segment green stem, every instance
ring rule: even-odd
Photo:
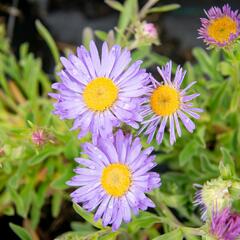
[[[184,234],[189,235],[196,236],[200,236],[204,235],[204,231],[200,228],[196,228],[188,227],[184,226],[174,215],[171,211],[163,201],[160,201],[156,195],[151,195],[151,199],[156,203],[156,210],[159,214],[163,214],[165,217],[166,218],[162,218],[162,223],[164,223],[168,225],[173,228],[180,228],[183,232]]]

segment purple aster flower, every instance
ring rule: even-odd
[[[153,146],[142,151],[142,146],[139,138],[133,139],[132,135],[125,135],[119,129],[113,137],[113,141],[109,139],[98,138],[97,145],[89,143],[83,144],[84,154],[88,155],[89,159],[81,158],[75,160],[84,167],[75,168],[76,175],[67,184],[71,186],[76,186],[79,188],[70,195],[75,203],[82,203],[83,208],[89,211],[97,210],[93,219],[96,221],[101,218],[104,226],[111,224],[114,231],[118,229],[122,221],[128,223],[131,219],[131,213],[137,214],[139,210],[145,210],[149,207],[155,207],[154,203],[144,194],[160,186],[160,175],[154,172],[148,172],[157,164],[154,162],[155,156],[149,156],[153,150]]]
[[[157,69],[163,79],[163,84],[158,82],[152,77],[152,85],[151,90],[145,104],[142,109],[142,114],[145,120],[142,123],[143,125],[139,132],[139,134],[145,130],[144,134],[148,136],[148,143],[152,142],[155,132],[158,145],[162,142],[164,134],[165,129],[168,121],[169,121],[170,131],[170,143],[172,144],[176,141],[175,128],[179,137],[181,136],[181,130],[178,118],[180,119],[188,131],[192,133],[195,128],[195,124],[193,122],[189,117],[190,116],[197,119],[201,116],[196,112],[202,112],[203,110],[199,108],[194,108],[192,103],[190,101],[195,98],[201,95],[197,93],[190,95],[185,94],[189,88],[197,82],[190,83],[187,87],[182,90],[180,88],[182,82],[184,78],[186,72],[179,66],[178,66],[175,77],[173,81],[171,79],[172,66],[172,62],[170,60],[162,69],[158,68]]]
[[[210,228],[210,232],[216,239],[223,240],[236,240],[238,236],[239,238],[240,236],[240,215],[237,213],[232,213],[229,208],[225,208],[223,211],[219,212],[215,211],[212,215],[212,219]]]
[[[208,18],[201,18],[201,22],[202,26],[201,27],[198,31],[200,36],[198,37],[203,39],[203,40],[206,44],[214,46],[223,47],[228,45],[238,38],[240,33],[240,15],[238,14],[238,10],[236,11],[232,11],[229,5],[227,4],[222,7],[222,9],[218,7],[212,7],[207,11],[205,11],[206,14]]]
[[[121,50],[121,46],[115,45],[109,50],[106,42],[103,43],[101,57],[100,59],[95,43],[91,40],[90,47],[90,51],[87,51],[83,45],[77,49],[77,56],[71,54],[67,59],[62,56],[61,61],[65,68],[59,73],[62,82],[53,84],[52,87],[60,92],[58,94],[52,93],[50,95],[57,100],[54,113],[60,116],[61,119],[74,119],[72,130],[81,129],[79,139],[91,131],[95,143],[98,136],[105,137],[111,136],[113,127],[119,126],[120,123],[123,122],[135,128],[139,127],[137,122],[142,120],[139,112],[139,108],[141,104],[141,98],[146,92],[148,88],[144,86],[149,82],[149,76],[144,69],[140,69],[141,61],[138,61],[129,66],[131,59],[130,53],[127,49]]]

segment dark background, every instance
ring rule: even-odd
[[[43,64],[44,68],[47,72],[52,70],[52,62],[49,62],[49,53],[47,48],[40,38],[36,31],[34,21],[39,18],[47,27],[60,46],[75,46],[80,44],[82,40],[82,30],[86,27],[90,27],[94,30],[100,30],[107,31],[117,25],[118,16],[118,12],[105,5],[104,0],[0,0],[0,16],[4,22],[8,25],[8,34],[12,41],[13,50],[17,50],[20,43],[25,42],[30,42],[30,49],[38,56],[42,57],[45,64]],[[181,8],[171,12],[150,16],[147,20],[155,23],[158,27],[162,44],[161,46],[155,48],[156,51],[167,56],[180,63],[186,60],[191,60],[191,48],[195,46],[203,46],[202,40],[197,39],[197,30],[200,26],[199,18],[204,16],[203,9],[209,9],[212,5],[220,6],[229,3],[233,9],[240,8],[240,0],[222,1],[216,0],[212,1],[206,0],[198,0],[193,1],[189,0],[163,0],[157,5],[163,5],[171,3],[179,3]],[[12,11],[10,7],[15,5],[19,11],[18,11],[15,18],[15,23],[9,26],[9,13]],[[141,6],[148,2],[145,0],[139,0],[139,5]],[[124,0],[120,0],[119,2],[124,2]]]
[[[5,22],[7,29],[7,33],[11,41],[12,49],[16,54],[20,44],[24,42],[29,42],[30,46],[30,50],[43,59],[43,67],[46,72],[52,73],[54,68],[54,63],[47,47],[36,31],[34,23],[36,19],[40,19],[44,25],[48,28],[59,46],[64,46],[74,47],[81,44],[82,38],[82,30],[86,27],[90,27],[94,30],[100,30],[107,31],[113,28],[117,25],[118,13],[106,5],[103,0],[14,0],[10,1],[4,0],[0,0],[0,22]],[[204,16],[203,9],[209,9],[212,5],[221,6],[228,2],[233,9],[240,9],[240,0],[224,1],[197,0],[193,1],[181,0],[166,0],[160,1],[159,5],[174,3],[179,3],[182,7],[175,11],[157,15],[150,16],[147,20],[153,22],[157,25],[162,45],[154,47],[154,51],[169,57],[178,63],[182,63],[187,60],[192,60],[191,49],[196,46],[203,46],[202,41],[198,39],[197,29],[200,27],[200,17]],[[76,214],[74,214],[70,203],[64,203],[59,219],[52,219],[50,212],[50,208],[47,202],[42,212],[42,219],[40,225],[40,235],[43,240],[53,239],[58,235],[66,231],[70,230],[69,222],[76,219]],[[0,217],[0,221],[1,239],[13,240],[17,238],[8,227],[9,221],[21,225],[23,220],[18,217]],[[147,1],[139,0],[140,6],[144,5]]]

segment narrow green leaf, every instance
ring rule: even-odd
[[[148,13],[155,13],[166,12],[175,10],[181,7],[181,5],[179,4],[170,4],[163,6],[159,7],[155,7],[148,10]]]
[[[180,228],[176,229],[172,231],[157,237],[152,240],[181,240],[183,239],[183,235],[181,230],[179,229]]]
[[[25,210],[24,203],[22,198],[18,193],[18,192],[11,187],[9,185],[8,190],[10,192],[12,200],[13,200],[16,206],[16,208],[18,215],[23,216],[21,217],[25,218],[27,214],[27,212],[25,212]]]
[[[103,236],[99,237],[99,240],[114,240],[119,239],[117,237],[119,233],[120,232],[113,232],[106,234]]]
[[[15,224],[11,223],[9,223],[10,228],[11,228],[18,237],[22,240],[30,240],[32,239],[30,235],[27,231],[27,230]]]
[[[60,148],[58,148],[55,146],[51,147],[49,147],[44,149],[38,154],[34,156],[30,159],[28,160],[28,164],[31,165],[35,165],[40,163],[50,156],[54,156],[59,155],[62,151],[62,149]]]
[[[21,44],[19,51],[20,59],[23,59],[21,60],[25,59],[26,55],[27,56],[29,48],[29,44],[28,43],[25,43]]]
[[[150,227],[154,224],[156,223],[160,223],[161,222],[161,218],[151,213],[145,212],[141,212],[140,215],[133,219],[131,223],[128,224],[128,227],[134,232],[138,232],[139,230],[139,229],[143,228],[145,229]]]
[[[124,32],[128,25],[131,21],[131,19],[135,16],[135,12],[134,11],[136,8],[136,0],[126,0],[124,4],[124,8],[119,18],[118,26],[117,28],[118,30],[116,38],[116,42],[119,43],[120,43],[121,38],[124,34]]]
[[[95,34],[100,40],[105,41],[107,38],[107,33],[103,31],[96,30],[94,33],[95,33]]]
[[[92,225],[100,229],[101,229],[105,228],[103,227],[100,220],[96,222],[95,223],[93,214],[86,211],[81,207],[77,204],[74,203],[73,206],[74,210],[83,218]]]
[[[201,48],[198,47],[193,49],[193,54],[198,61],[202,71],[209,76],[210,76],[211,79],[222,79],[222,78],[219,73],[217,69],[217,67],[213,62],[211,58],[205,50]]]
[[[199,144],[195,139],[191,141],[185,145],[183,149],[180,153],[179,158],[179,162],[180,166],[184,166],[185,165],[189,162],[190,162],[192,158],[197,152],[199,147]]]
[[[52,215],[55,219],[59,214],[61,209],[62,198],[62,194],[60,193],[56,193],[58,192],[54,193],[53,197],[52,198],[52,202],[51,207],[52,205],[51,209]]]
[[[227,88],[228,81],[223,81],[225,82],[222,82],[216,91],[213,95],[211,99],[210,97],[210,104],[209,104],[211,108],[212,109],[216,111],[218,108],[219,110],[219,106],[221,106],[224,98],[226,94],[227,90],[226,92],[226,86]]]
[[[239,95],[240,91],[240,87],[237,87],[237,88],[233,93],[231,100],[230,107],[230,111],[232,112],[236,112],[239,107],[240,99],[240,93]]]
[[[105,0],[105,3],[112,8],[118,11],[122,12],[124,10],[123,6],[120,2],[113,0]]]
[[[220,148],[220,149],[222,153],[222,160],[219,165],[219,169],[220,173],[223,178],[230,178],[234,176],[235,176],[235,166],[234,161],[230,153],[229,154],[229,150],[223,147]]]
[[[57,176],[55,180],[54,178],[52,184],[51,182],[51,187],[52,187],[59,190],[63,190],[69,187],[66,185],[66,181],[70,179],[72,176],[72,172],[70,171],[66,171],[63,173],[59,174],[58,178]]]
[[[59,61],[60,58],[58,49],[55,42],[53,38],[45,26],[38,20],[36,20],[35,23],[36,27],[38,32],[41,36],[46,42],[52,54],[56,65],[58,65]]]
[[[82,36],[83,34],[82,41],[83,45],[88,49],[89,49],[89,45],[91,40],[93,40],[94,34],[92,28],[88,27],[85,27],[83,30]]]

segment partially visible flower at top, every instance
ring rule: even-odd
[[[232,184],[232,182],[228,180],[224,180],[220,178],[216,179],[212,179],[211,181],[207,181],[204,185],[200,185],[196,184],[195,186],[199,188],[195,195],[194,205],[199,206],[201,211],[201,218],[204,222],[205,221],[211,216],[212,212],[212,211],[216,206],[218,209],[218,211],[222,211],[224,208],[229,207],[232,205],[232,199],[229,190]]]
[[[152,85],[151,90],[147,99],[142,109],[142,114],[145,120],[142,123],[143,125],[139,132],[139,134],[145,130],[144,134],[148,136],[148,143],[152,142],[155,132],[158,145],[162,142],[167,122],[169,121],[170,129],[170,143],[172,144],[176,141],[175,128],[179,137],[181,136],[181,130],[179,122],[179,118],[188,131],[192,133],[195,128],[195,124],[193,122],[189,117],[190,116],[197,119],[201,116],[196,112],[202,112],[202,109],[193,107],[193,105],[190,101],[195,98],[201,95],[197,93],[190,95],[186,95],[187,90],[197,82],[190,83],[187,87],[182,90],[180,88],[184,78],[186,72],[179,66],[178,67],[173,81],[171,76],[172,70],[172,63],[170,60],[165,66],[161,68],[157,68],[160,74],[163,79],[163,84],[158,82],[152,77]],[[188,114],[189,116],[185,115]]]
[[[42,129],[37,129],[39,130],[35,130],[32,134],[32,142],[37,145],[40,146],[45,144],[47,140],[47,136],[44,130]]]
[[[238,213],[234,213],[228,208],[226,208],[221,211],[213,211],[212,216],[210,228],[210,233],[213,238],[217,240],[236,240],[238,236],[239,238],[240,236],[240,214]]]
[[[155,156],[149,156],[153,150],[153,146],[143,150],[142,149],[140,138],[135,138],[130,134],[124,135],[121,129],[114,134],[113,141],[109,139],[98,138],[98,144],[94,145],[90,143],[83,144],[83,151],[90,159],[80,158],[74,159],[82,166],[75,169],[76,175],[66,184],[79,187],[71,195],[74,202],[83,204],[83,208],[89,211],[97,210],[94,217],[95,222],[102,217],[104,227],[112,223],[113,230],[118,229],[122,221],[127,222],[131,221],[131,213],[138,214],[139,210],[145,210],[149,207],[155,207],[154,203],[144,194],[160,186],[160,176],[155,172],[149,171],[157,164],[154,162]]]
[[[61,119],[74,119],[72,130],[80,129],[79,139],[91,131],[95,143],[98,136],[107,138],[112,136],[113,127],[119,126],[121,121],[135,128],[139,128],[137,122],[143,120],[139,113],[139,108],[141,104],[141,97],[146,93],[147,89],[146,85],[149,81],[149,75],[144,69],[140,69],[141,61],[137,61],[130,65],[131,59],[131,54],[127,49],[121,50],[121,46],[115,45],[109,50],[106,42],[103,43],[102,50],[100,59],[95,43],[91,40],[90,47],[90,51],[87,51],[84,46],[77,48],[77,56],[73,55],[69,55],[68,59],[62,57],[61,61],[65,68],[59,74],[62,82],[53,84],[52,87],[60,92],[58,93],[49,93],[53,98],[57,99],[57,103],[54,104],[55,108],[54,113],[60,116]]]
[[[152,23],[145,22],[140,22],[136,24],[135,29],[135,33],[136,43],[138,45],[150,45],[154,43],[155,44],[159,44],[158,33],[156,26]]]
[[[240,16],[237,9],[236,11],[231,10],[230,6],[227,4],[222,7],[222,9],[218,7],[212,7],[207,11],[205,11],[206,14],[208,18],[201,18],[201,22],[202,26],[201,27],[198,31],[200,36],[198,38],[202,38],[205,43],[211,46],[224,47],[229,45],[240,36]]]

